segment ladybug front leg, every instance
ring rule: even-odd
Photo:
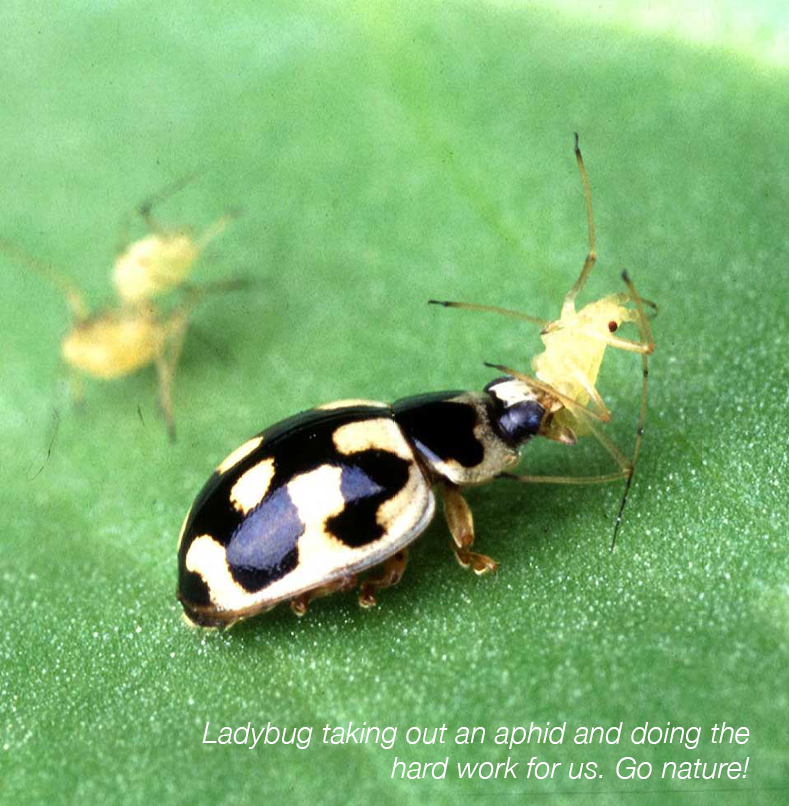
[[[474,530],[472,513],[467,503],[455,486],[442,485],[444,513],[454,542],[453,547],[457,560],[463,568],[472,568],[475,573],[479,575],[496,571],[498,567],[498,563],[489,557],[469,550],[474,540]]]

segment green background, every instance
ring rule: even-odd
[[[736,6],[710,7],[710,31],[680,37],[681,23],[653,31],[624,3],[608,16],[508,3],[169,3],[5,4],[2,10],[1,235],[72,275],[96,306],[111,300],[108,277],[123,217],[144,197],[197,167],[199,176],[158,212],[165,222],[198,230],[232,208],[242,215],[196,267],[195,281],[244,274],[262,278],[252,292],[210,299],[197,311],[174,389],[179,440],[170,446],[157,410],[153,369],[113,383],[89,382],[84,406],[75,409],[63,387],[57,348],[69,318],[58,293],[4,254],[2,270],[2,553],[0,559],[0,798],[3,803],[49,802],[200,803],[445,803],[461,795],[562,804],[665,803],[678,791],[687,804],[785,803],[788,762],[787,357],[787,75],[777,10],[761,5],[749,37],[736,38]],[[224,634],[190,632],[174,598],[176,533],[192,498],[220,459],[253,433],[298,410],[342,397],[394,398],[442,388],[481,388],[492,376],[483,359],[527,367],[540,342],[535,328],[498,317],[427,307],[430,296],[488,302],[551,318],[580,267],[586,247],[583,199],[571,148],[573,131],[579,131],[594,193],[600,260],[583,300],[620,290],[619,272],[626,266],[643,294],[658,302],[646,437],[616,554],[607,550],[621,486],[559,488],[498,483],[469,492],[480,549],[502,563],[495,579],[465,574],[452,559],[440,517],[414,546],[407,575],[373,612],[360,612],[352,594],[319,601],[301,621],[284,607]],[[204,727],[346,725],[349,721],[400,728],[396,747],[312,745],[308,750],[202,745]],[[640,388],[639,359],[608,353],[599,386],[615,415],[608,433],[630,451]],[[596,446],[532,445],[523,460],[530,472],[583,474],[607,467]],[[660,781],[664,760],[742,761],[748,756],[748,776],[738,781]],[[491,740],[497,726],[569,723],[565,746],[497,747]],[[626,733],[644,722],[703,727],[701,746],[631,747]],[[521,761],[518,780],[460,782],[451,771],[457,761],[502,761]],[[393,759],[451,762],[446,781],[390,780]],[[626,723],[620,746],[578,748],[569,740],[576,725],[616,725]],[[712,747],[708,729],[721,721],[751,729],[747,745]],[[409,748],[405,729],[446,724],[448,745]],[[656,765],[650,781],[618,780],[614,766],[625,755]],[[526,780],[524,764],[531,756],[564,763],[554,780]],[[462,749],[450,743],[457,726],[487,726],[486,744]],[[602,779],[573,782],[560,773],[583,759],[598,761]]]

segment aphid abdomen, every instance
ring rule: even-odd
[[[143,311],[136,313],[120,311],[110,311],[103,315],[88,318],[78,323],[65,337],[61,345],[61,353],[64,361],[76,369],[103,380],[110,380],[130,374],[153,362],[161,349],[163,336],[161,328],[154,316]]]
[[[278,424],[242,446],[222,463],[198,496],[184,524],[179,550],[179,597],[190,620],[203,626],[223,626],[306,592],[324,588],[382,562],[416,538],[433,518],[435,498],[409,443],[394,418],[392,408],[384,404],[363,404],[312,410]]]

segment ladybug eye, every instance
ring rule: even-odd
[[[617,322],[612,320],[608,324],[608,328],[611,333],[615,332],[617,330],[618,326]]]

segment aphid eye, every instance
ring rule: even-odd
[[[618,328],[618,326],[617,322],[612,320],[608,324],[608,328],[611,333],[615,332]]]

